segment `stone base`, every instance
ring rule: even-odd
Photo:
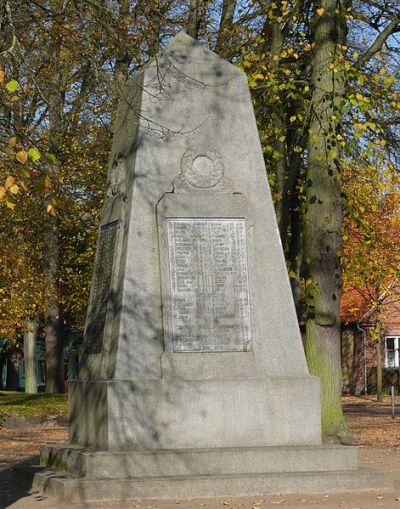
[[[357,448],[332,445],[282,447],[188,450],[130,451],[96,451],[68,445],[44,446],[40,464],[51,468],[35,475],[34,487],[65,502],[85,502],[94,501],[148,499],[170,499],[192,497],[249,496],[268,494],[311,493],[393,489],[393,479],[390,473],[357,468]]]
[[[69,401],[70,407],[69,426],[71,443],[100,450],[139,450],[225,448],[309,445],[321,443],[320,414],[320,393],[319,380],[315,377],[305,375],[294,377],[271,377],[250,379],[221,379],[187,380],[176,378],[153,380],[116,380],[73,382],[69,384]]]

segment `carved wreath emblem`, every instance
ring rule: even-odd
[[[197,147],[199,148],[191,148],[185,152],[181,160],[181,168],[182,176],[188,184],[196,188],[211,188],[216,186],[221,180],[224,174],[224,168],[221,155],[215,150],[211,148],[207,149],[208,148]]]

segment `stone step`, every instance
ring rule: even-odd
[[[190,497],[194,498],[232,496],[251,496],[273,494],[294,494],[329,493],[351,491],[364,491],[394,489],[394,483],[392,473],[363,469],[346,471],[304,472],[292,472],[261,474],[248,474],[204,476],[182,476],[104,479],[80,479],[67,475],[62,475],[49,470],[36,474],[34,480],[34,488],[39,490],[48,495],[54,496],[63,502],[96,502],[113,500],[124,501],[139,499],[176,499]]]
[[[69,445],[47,445],[42,448],[41,465],[67,472],[77,477],[90,478],[146,477],[157,477],[170,476],[236,474],[243,472],[250,474],[277,472],[301,472],[347,470],[357,470],[357,448],[338,445],[319,445],[280,447],[234,448],[138,451],[96,451]]]

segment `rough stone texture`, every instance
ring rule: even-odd
[[[78,477],[92,478],[129,477],[159,477],[168,476],[173,471],[175,475],[216,475],[248,473],[248,474],[280,472],[318,472],[338,470],[357,470],[357,448],[332,445],[272,447],[254,447],[203,449],[117,451],[95,451],[76,446],[53,445],[42,448],[41,463],[45,466],[61,469]]]
[[[81,445],[114,450],[135,449],[172,449],[212,447],[237,447],[300,444],[318,444],[320,434],[318,401],[311,398],[318,388],[317,379],[300,377],[253,379],[241,378],[234,379],[184,380],[180,378],[152,380],[93,382],[78,382],[74,384],[70,410],[73,417],[70,422],[70,441]],[[75,392],[79,386],[78,399]]]
[[[104,332],[98,339],[92,337],[96,326],[97,291],[92,291],[79,381],[71,384],[71,442],[106,449],[130,448],[235,447],[242,445],[314,444],[320,442],[319,389],[317,381],[308,374],[267,179],[246,77],[243,73],[186,35],[181,34],[128,84],[119,114],[119,122],[113,144],[109,186],[101,226],[118,220],[118,230]],[[245,221],[250,302],[251,340],[241,352],[174,352],[171,336],[170,272],[166,220],[173,218],[238,218]]]
[[[393,479],[385,472],[374,470],[359,469],[350,471],[309,472],[254,474],[244,474],[162,477],[154,478],[150,477],[110,479],[106,482],[102,479],[78,479],[66,476],[61,473],[57,474],[47,472],[36,474],[33,487],[66,502],[79,502],[144,499],[168,499],[228,496],[251,496],[272,494],[311,493],[328,493],[352,491],[378,490],[380,491],[393,489]]]

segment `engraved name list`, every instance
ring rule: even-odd
[[[172,337],[174,352],[213,352],[246,351],[251,348],[250,304],[249,291],[245,223],[245,219],[215,219],[169,218],[167,222],[171,293]]]

